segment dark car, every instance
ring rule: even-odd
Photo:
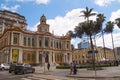
[[[0,70],[2,70],[1,64],[0,66]]]
[[[9,73],[14,72],[15,74],[22,73],[22,74],[29,73],[34,73],[35,72],[35,68],[34,68],[29,64],[23,63],[25,64],[14,63],[10,65]]]

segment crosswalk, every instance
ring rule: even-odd
[[[51,80],[49,79],[40,78],[34,77],[28,77],[26,78],[21,78],[21,80]]]

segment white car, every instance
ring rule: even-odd
[[[9,64],[5,63],[3,63],[0,65],[3,71],[4,70],[8,70],[10,68]]]

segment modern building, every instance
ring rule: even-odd
[[[0,36],[0,45],[1,43],[0,50],[0,63],[5,62],[12,62],[29,63],[34,65],[39,64],[43,64],[45,61],[46,63],[48,62],[51,64],[68,63],[70,63],[72,60],[71,41],[71,38],[65,35],[59,36],[54,35],[54,34],[49,32],[50,25],[45,22],[47,21],[45,16],[43,15],[41,16],[39,25],[37,27],[37,31],[30,31],[26,29],[26,22],[25,17],[22,16],[17,13],[15,13],[7,11],[0,11],[0,13],[2,17],[0,17],[1,23],[2,33]],[[10,17],[7,17],[8,16]],[[6,18],[3,18],[4,17]]]
[[[87,41],[83,40],[82,42],[78,43],[78,49],[82,49],[86,48],[90,46],[90,43]]]

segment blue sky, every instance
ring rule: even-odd
[[[104,13],[105,17],[106,15],[106,20],[104,24],[108,21],[110,20],[113,21],[117,18],[120,17],[120,0],[73,0],[75,1],[71,0],[0,0],[0,10],[8,10],[19,13],[20,14],[24,16],[25,16],[28,25],[27,26],[28,29],[34,31],[36,30],[36,27],[39,22],[40,18],[43,14],[46,16],[47,20],[47,22],[50,26],[50,32],[54,31],[55,36],[56,35],[58,35],[67,34],[65,33],[69,30],[73,30],[78,24],[80,22],[84,21],[84,18],[78,16],[82,15],[83,14],[79,12],[84,9],[87,5],[89,8],[93,8],[93,12],[100,13]],[[114,39],[115,47],[116,47],[120,46],[120,35],[119,31],[120,31],[118,27],[116,26],[115,25],[114,34]],[[106,34],[105,37],[106,42],[106,46],[110,48],[112,47],[111,40],[111,38],[109,34]],[[77,43],[81,41],[77,39],[72,39],[72,43],[76,45],[74,46],[77,47]],[[102,39],[100,38],[98,39],[97,40],[97,44],[98,46],[102,46]],[[95,16],[94,16],[90,18],[94,20],[95,20]]]

